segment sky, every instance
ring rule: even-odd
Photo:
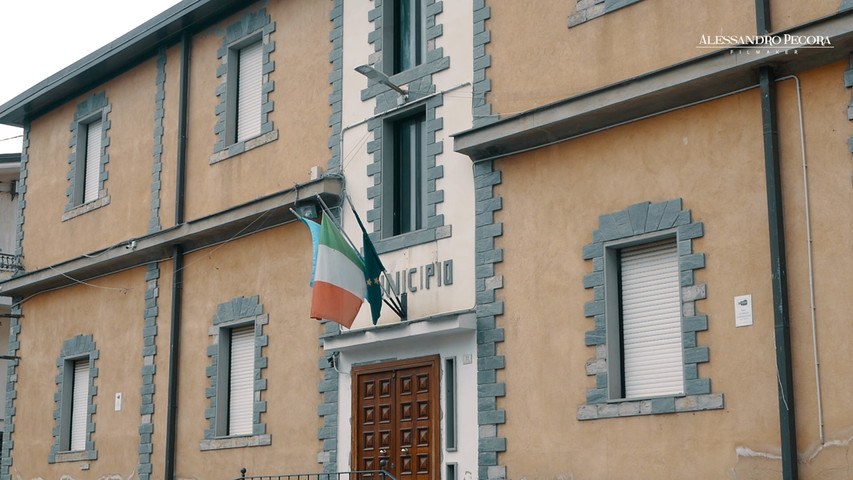
[[[0,15],[0,106],[50,76],[112,41],[179,2],[179,0],[18,0],[14,1],[4,1]],[[22,130],[0,124],[0,153],[20,153]]]

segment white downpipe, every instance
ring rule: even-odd
[[[816,385],[817,402],[819,429],[819,439],[822,446],[825,442],[822,409],[821,389],[819,365],[818,346],[816,336],[816,311],[813,266],[812,239],[810,223],[810,207],[806,156],[804,135],[803,114],[800,82],[798,76],[790,75],[776,80],[777,82],[789,79],[795,80],[798,106],[798,113],[802,161],[804,192],[804,201],[808,256],[808,269],[810,296],[811,323],[813,338],[813,345]]]

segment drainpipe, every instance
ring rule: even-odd
[[[772,66],[764,66],[759,70],[760,84],[768,216],[773,303],[780,435],[783,480],[798,480],[798,458],[796,430],[793,373],[791,357],[790,318],[787,287],[787,275],[780,160],[779,155],[775,81]],[[756,10],[757,35],[768,35],[771,31],[770,0],[755,0]]]
[[[170,345],[169,352],[166,432],[164,468],[164,480],[175,480],[175,462],[178,381],[179,365],[182,294],[183,249],[182,245],[174,245],[172,259],[173,267],[171,301]],[[175,226],[184,223],[185,183],[189,80],[189,69],[191,38],[188,32],[184,32],[181,42],[181,72],[179,92],[179,105],[175,213]]]
[[[759,70],[760,84],[768,216],[773,303],[780,435],[783,480],[794,480],[798,478],[797,447],[793,376],[791,359],[790,318],[787,287],[787,274],[781,180],[781,172],[779,155],[775,81],[772,66],[764,66]],[[771,32],[770,0],[755,0],[757,35],[765,35]]]
[[[790,321],[787,286],[787,273],[778,139],[775,90],[772,67],[766,66],[760,69],[760,81],[763,127],[765,166],[770,244],[771,267],[776,355],[776,362],[783,475],[783,479],[796,480],[798,476],[794,391],[791,356]]]
[[[176,194],[175,207],[175,226],[184,223],[185,187],[188,111],[189,75],[189,68],[191,52],[191,38],[189,33],[184,32],[181,42],[181,73],[179,91],[179,107],[177,150]]]
[[[166,447],[164,480],[175,480],[175,455],[177,408],[178,376],[180,344],[180,329],[182,286],[183,250],[180,245],[176,245],[173,250],[172,260],[173,264],[171,318],[169,355],[168,390],[166,432]]]

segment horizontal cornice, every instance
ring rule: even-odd
[[[742,49],[724,49],[586,93],[530,110],[481,127],[462,132],[454,136],[456,151],[468,155],[474,162],[504,157],[549,145],[670,110],[724,95],[757,85],[759,67],[772,66],[777,77],[795,74],[847,58],[853,50],[853,8],[773,35],[824,36],[829,38],[833,48],[800,48],[795,54],[793,49],[761,48],[761,55]]]
[[[307,204],[317,204],[321,198],[327,205],[339,205],[342,192],[342,180],[335,176],[328,176],[235,207],[139,238],[128,239],[112,247],[75,258],[61,263],[22,274],[0,284],[0,296],[26,297],[39,293],[60,288],[152,262],[166,259],[172,255],[174,247],[180,245],[184,252],[192,252],[297,220],[290,209]]]

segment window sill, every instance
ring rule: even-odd
[[[217,144],[217,150],[210,157],[209,164],[211,165],[241,154],[245,152],[272,142],[279,138],[278,130],[273,130],[264,134],[241,142],[237,142],[226,147],[220,147]]]
[[[451,237],[451,225],[425,229],[398,235],[374,241],[374,246],[378,254],[381,254],[438,240]]]
[[[222,437],[204,440],[200,444],[200,450],[205,451],[247,447],[266,446],[271,445],[271,434],[264,435],[226,437]]]
[[[71,462],[84,461],[97,460],[97,450],[84,450],[82,451],[75,451],[61,452],[53,454],[51,456],[48,463],[58,463]]]
[[[74,207],[67,211],[62,216],[62,221],[66,221],[94,210],[98,209],[107,205],[110,203],[111,199],[110,195],[104,195],[96,200]]]
[[[724,394],[714,394],[691,395],[676,397],[663,397],[651,399],[616,402],[612,403],[590,404],[579,405],[577,412],[577,419],[582,421],[599,419],[647,415],[716,410],[724,408]]]
[[[579,5],[577,11],[568,17],[568,28],[572,28],[593,19],[635,3],[642,0],[603,0],[597,1],[592,5],[582,8]],[[577,4],[581,4],[580,0]]]

